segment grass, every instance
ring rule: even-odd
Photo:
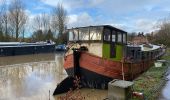
[[[170,46],[168,49],[167,47],[166,54],[161,58],[169,61],[170,61]]]
[[[145,99],[148,100],[155,100],[159,97],[160,93],[160,91],[162,87],[166,83],[165,74],[167,70],[168,66],[165,66],[157,68],[153,66],[148,70],[148,71],[144,73],[139,77],[135,80],[134,81],[134,85],[133,87],[134,91],[140,92],[144,93]],[[168,48],[166,54],[161,58],[164,59],[166,59],[164,60],[170,61],[170,48]],[[133,100],[139,100],[141,99],[133,98]]]
[[[150,100],[155,100],[159,95],[159,91],[161,87],[166,81],[164,78],[164,74],[166,73],[167,67],[168,66],[164,66],[160,68],[151,67],[147,72],[146,72],[139,77],[134,81],[134,85],[133,87],[134,91],[140,92],[144,93],[144,96],[148,98],[145,99]],[[135,99],[133,100],[137,100],[139,99]]]

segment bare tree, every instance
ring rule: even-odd
[[[132,41],[133,39],[137,34],[138,33],[133,32],[131,33],[129,33],[127,37],[128,41]]]
[[[4,11],[2,15],[3,24],[3,28],[5,32],[4,31],[5,35],[5,40],[8,41],[9,41],[8,27],[8,15],[7,11],[8,13],[8,8],[6,2],[7,4],[6,0],[3,0],[4,4],[3,2],[3,11]]]
[[[7,37],[8,31],[8,17],[7,10],[8,8],[7,7],[6,0],[4,0],[4,8],[3,19],[5,31],[6,38]]]
[[[0,6],[0,31],[2,31],[2,22],[3,24],[2,18],[3,8],[4,7]],[[2,2],[4,1],[0,0],[0,2]],[[3,4],[4,3],[2,3],[2,4]]]
[[[45,37],[44,36],[42,30],[36,30],[38,31],[34,31],[32,35],[32,37],[31,37],[34,42],[37,41],[43,41]]]
[[[10,18],[9,23],[11,27],[11,29],[12,27],[15,32],[15,36],[17,42],[20,34],[21,33],[23,32],[23,28],[24,28],[28,18],[25,11],[23,2],[21,1],[23,0],[13,0],[9,6],[9,20]]]
[[[6,41],[7,35],[7,31],[4,32],[4,30],[8,30],[6,29],[7,25],[7,9],[6,0],[1,0],[0,3],[1,1],[0,12],[0,40],[2,41]],[[4,33],[5,33],[5,34],[4,35]]]
[[[42,13],[42,18],[41,16],[42,21],[42,25],[44,30],[49,30],[50,28],[50,16],[48,14],[44,13]]]
[[[67,13],[67,12],[63,6],[62,4],[58,3],[57,7],[53,9],[52,16],[53,14],[52,19],[52,27],[55,32],[58,31],[59,32],[58,37],[60,37],[64,31],[65,28],[68,20]]]
[[[43,41],[51,39],[53,39],[53,33],[51,31],[51,26],[50,28],[51,25],[50,20],[50,16],[48,14],[44,13],[41,14],[34,17],[36,18],[33,19],[34,23],[32,27],[34,31],[32,37],[33,40],[36,41]]]
[[[159,22],[158,27],[159,29],[157,33],[153,35],[155,36],[154,37],[153,42],[163,44],[170,46],[170,17],[168,17],[160,21]]]
[[[34,23],[33,26],[32,26],[35,31],[39,30],[43,30],[43,31],[51,29],[50,28],[50,16],[48,14],[44,13],[41,14],[34,17],[36,18],[33,19]]]
[[[41,30],[42,28],[41,16],[40,15],[36,15],[38,16],[35,16],[33,20],[34,24],[32,26],[33,30],[37,31],[35,30]]]
[[[3,25],[4,21],[3,20],[3,16],[5,12],[5,2],[7,1],[3,0],[0,0],[1,4],[0,9],[0,31],[3,31]]]

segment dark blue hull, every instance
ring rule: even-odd
[[[8,56],[23,55],[31,54],[46,53],[50,53],[55,51],[55,45],[51,44],[45,44],[43,45],[22,45],[16,46],[18,45],[14,46],[0,46],[0,56]]]

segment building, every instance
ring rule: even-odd
[[[142,44],[148,44],[148,40],[146,36],[142,33],[140,33],[132,39],[132,43],[135,44],[139,44],[137,45]]]

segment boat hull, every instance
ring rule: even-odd
[[[83,87],[91,88],[102,89],[106,89],[107,87],[108,81],[109,83],[112,79],[112,78],[99,74],[88,70],[81,67],[80,66],[81,78],[81,83]],[[69,68],[71,69],[66,69],[66,73],[67,72],[69,76],[72,76],[74,72],[74,68]]]
[[[124,73],[124,79],[127,80],[131,81],[137,77],[142,73],[148,69],[153,63],[153,61],[148,60],[135,63],[124,62],[123,65],[121,61],[116,61],[108,60],[103,58],[97,57],[99,56],[92,55],[86,52],[82,52],[80,57],[79,62],[80,65],[78,69],[81,76],[81,80],[82,84],[84,87],[97,88],[107,89],[107,86],[108,82],[114,79],[123,79],[122,70]],[[65,59],[64,67],[66,71],[69,76],[73,76],[75,75],[73,61],[73,54],[66,56]],[[123,71],[122,69],[123,67]]]
[[[24,44],[20,45],[18,44],[14,44],[12,45],[0,45],[0,57],[3,56],[9,56],[24,55],[32,54],[47,53],[51,53],[55,51],[55,45],[53,44]]]

